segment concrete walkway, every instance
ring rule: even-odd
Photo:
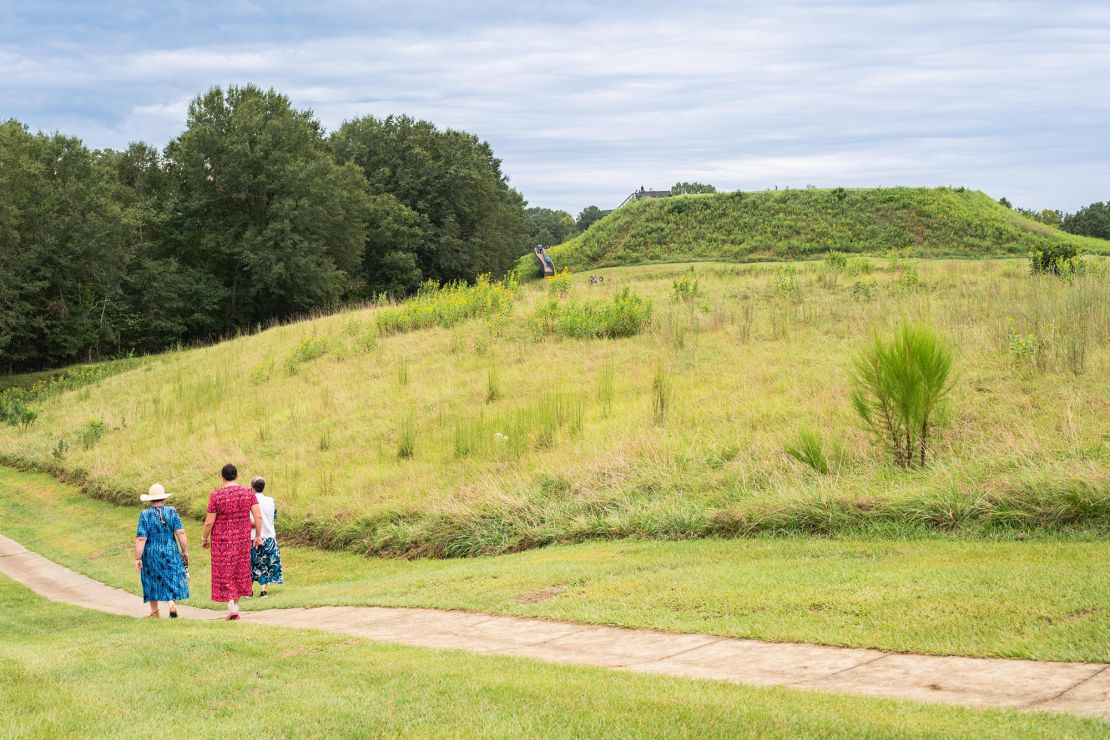
[[[666,675],[974,706],[1065,712],[1110,718],[1110,665],[897,654],[873,650],[758,641],[689,634],[666,633],[432,609],[361,607],[314,607],[243,612],[243,621],[277,626],[315,629],[422,647],[458,649]],[[124,616],[144,617],[148,611],[135,595],[89,579],[47,559],[0,535],[0,572],[49,599]],[[183,606],[178,608],[182,618],[220,620],[222,613]]]

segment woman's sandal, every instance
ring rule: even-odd
[[[156,619],[160,618],[160,614],[156,612],[149,614],[147,618],[150,619]]]
[[[226,620],[229,621],[233,621],[238,620],[240,619],[240,615],[236,612],[237,613],[232,613],[227,615]]]
[[[169,610],[169,618],[173,619],[177,619],[178,617],[178,613],[176,609],[176,608]]]

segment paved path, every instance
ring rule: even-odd
[[[1110,718],[1110,665],[894,654],[876,650],[840,648],[805,644],[773,643],[691,634],[677,634],[431,609],[360,607],[314,607],[243,612],[243,621],[286,627],[309,628],[417,646],[458,649],[677,676],[975,706],[1057,711]],[[49,599],[125,616],[145,616],[147,611],[134,594],[102,584],[59,565],[0,535],[0,572]],[[183,606],[178,608],[182,618],[221,619],[222,613]]]

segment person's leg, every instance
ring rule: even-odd
[[[155,600],[149,601],[150,609],[150,617],[160,617],[159,606],[159,602]]]
[[[174,600],[168,601],[169,616],[171,619],[179,617],[178,616],[176,608],[176,604]]]
[[[233,599],[228,601],[228,611],[227,620],[234,620],[239,619],[239,608],[238,599]]]

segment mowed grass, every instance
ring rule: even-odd
[[[187,736],[223,736],[254,727],[270,736],[575,737],[922,737],[964,735],[1006,737],[1104,737],[1107,724],[1070,716],[967,709],[622,673],[600,669],[545,664],[528,660],[394,646],[303,631],[239,624],[131,620],[50,603],[0,576],[0,703],[0,734],[7,736],[148,736],[155,731]]]
[[[971,537],[1071,531],[1107,533],[1110,523],[1110,269],[1092,257],[1089,274],[1070,280],[1030,276],[1026,261],[853,260],[835,270],[822,263],[697,266],[697,294],[674,303],[672,281],[689,274],[683,266],[609,269],[601,286],[575,275],[569,292],[575,301],[609,300],[626,287],[653,301],[652,324],[638,336],[615,340],[566,340],[536,332],[535,307],[547,297],[543,284],[530,285],[508,315],[377,338],[374,308],[303,322],[206,348],[151,357],[143,366],[43,400],[38,420],[26,430],[0,427],[0,456],[88,478],[99,495],[126,502],[157,479],[175,492],[178,507],[199,517],[220,465],[235,461],[246,476],[264,474],[283,505],[278,528],[286,539],[365,554],[459,556],[510,552],[554,543],[623,538],[672,539],[763,534],[913,535],[956,532]],[[890,331],[903,318],[930,324],[953,346],[956,384],[929,464],[924,471],[902,472],[860,427],[849,402],[851,358],[874,333]],[[832,464],[824,476],[786,454],[804,428],[819,430]]]
[[[322,605],[365,605],[433,607],[782,641],[812,642],[898,651],[1110,663],[1110,543],[1054,540],[1023,542],[916,540],[835,540],[794,538],[674,542],[604,542],[546,548],[508,556],[447,560],[383,560],[284,545],[282,551],[287,581],[266,600],[243,601],[246,609]],[[71,568],[118,587],[140,591],[129,554],[140,504],[125,509],[94,501],[44,475],[20,473],[0,467],[0,532]],[[186,523],[192,542],[191,605],[208,606],[208,554],[198,549],[199,525]],[[137,596],[136,615],[144,612]]]

